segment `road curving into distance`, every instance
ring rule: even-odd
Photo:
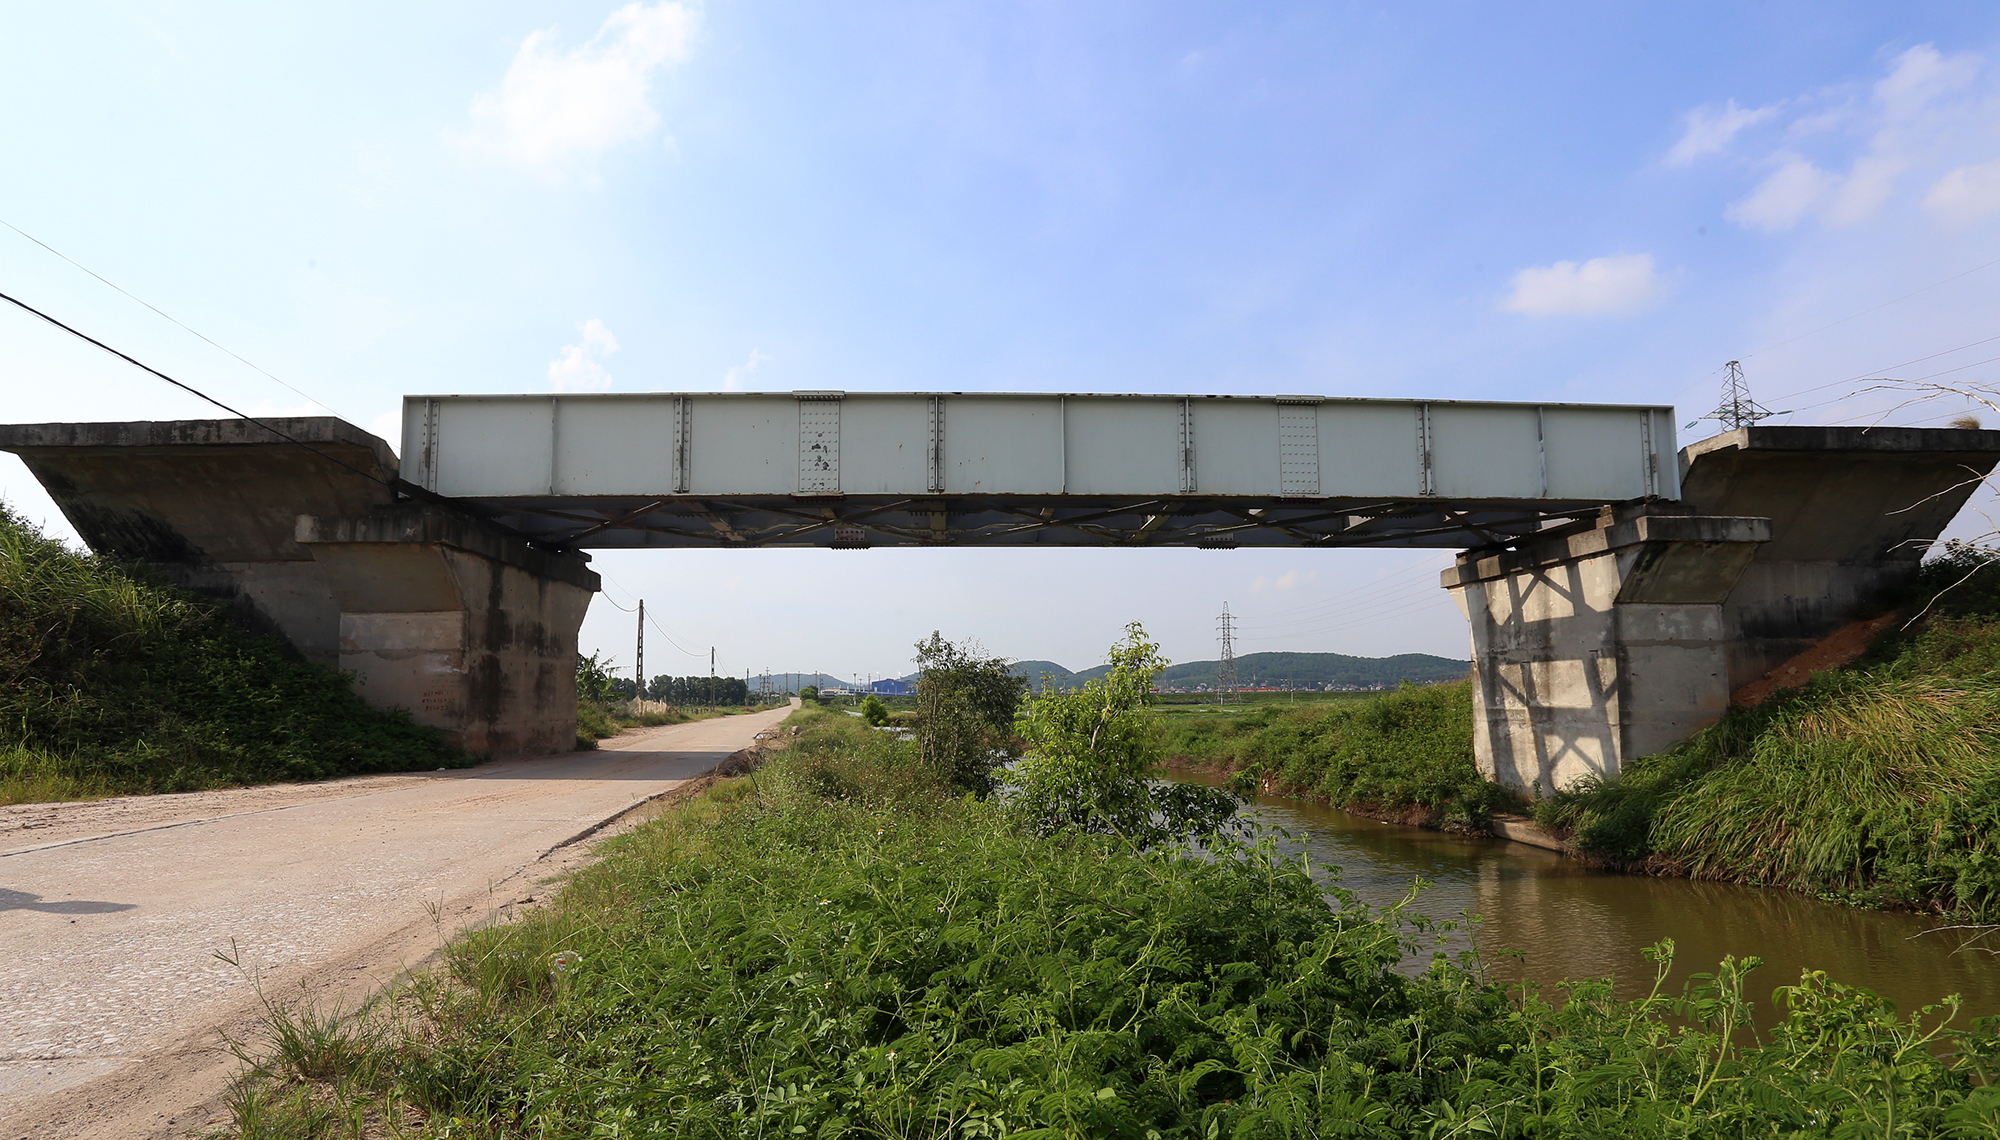
[[[446,936],[534,898],[546,880],[588,858],[588,838],[606,823],[705,772],[789,714],[784,709],[628,732],[593,751],[458,770],[83,803],[0,806],[0,1140],[181,1135],[220,1125],[218,1102],[237,1066],[227,1040],[255,1040],[262,993],[283,1004],[302,998],[347,1008],[435,951]]]

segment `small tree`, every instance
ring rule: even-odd
[[[1028,830],[1044,835],[1067,829],[1121,834],[1146,846],[1216,831],[1235,811],[1241,800],[1229,792],[1190,785],[1155,785],[1163,756],[1156,718],[1151,710],[1153,681],[1168,663],[1137,621],[1109,651],[1109,672],[1068,693],[1047,690],[1028,701],[1020,723],[1030,751],[1019,768],[1017,807]]]
[[[872,726],[879,727],[887,724],[890,718],[888,707],[872,692],[862,700],[859,710],[864,721]]]
[[[598,654],[594,653],[587,657],[578,654],[576,668],[578,698],[600,705],[608,704],[614,693],[614,679],[610,671],[614,659],[599,660]]]
[[[993,770],[1019,755],[1013,729],[1025,682],[1011,671],[1008,659],[984,657],[982,648],[972,639],[953,645],[936,631],[916,645],[920,675],[917,687],[917,742],[921,758],[955,787],[984,798],[995,786]]]
[[[811,685],[806,685],[799,689],[798,694],[802,701],[807,702],[817,702],[819,695],[819,691],[817,686]]]

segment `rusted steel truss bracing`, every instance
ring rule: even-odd
[[[1455,548],[1508,545],[1601,509],[1602,502],[1409,499],[1275,499],[1267,501],[1199,496],[1129,498],[1049,496],[864,496],[812,499],[783,496],[594,497],[587,502],[561,499],[460,500],[463,505],[547,545],[589,548],[818,546],[822,547],[1030,545],[1072,546],[1323,547],[1395,545]]]

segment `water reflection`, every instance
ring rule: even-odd
[[[1670,993],[1692,972],[1711,970],[1724,955],[1757,956],[1764,962],[1751,981],[1762,1022],[1773,1018],[1771,990],[1795,982],[1804,968],[1823,970],[1835,980],[1869,988],[1909,1012],[1953,992],[1965,996],[1964,1018],[2000,1014],[2000,958],[1974,952],[1956,954],[1951,934],[1922,935],[1942,920],[1840,907],[1786,891],[1592,872],[1553,853],[1501,840],[1462,837],[1385,824],[1329,808],[1265,796],[1251,810],[1259,822],[1290,830],[1315,861],[1340,867],[1342,885],[1370,904],[1388,905],[1405,896],[1414,877],[1431,882],[1411,909],[1435,919],[1451,919],[1470,911],[1482,921],[1450,937],[1445,950],[1476,948],[1495,979],[1511,983],[1530,980],[1550,990],[1561,978],[1612,977],[1620,996],[1640,997],[1653,985],[1653,965],[1642,957],[1643,948],[1670,937],[1678,946]]]

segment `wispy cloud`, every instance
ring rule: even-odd
[[[1770,119],[1778,113],[1780,107],[1776,104],[1758,108],[1741,108],[1732,98],[1722,108],[1702,107],[1688,113],[1684,121],[1684,133],[1665,158],[1668,165],[1687,165],[1702,156],[1722,152],[1740,131]]]
[[[1962,224],[2000,212],[2000,160],[1986,163],[1962,166],[1949,172],[1932,185],[1923,200],[1923,206],[1932,216],[1949,225]]]
[[[1787,154],[1779,156],[1778,167],[1761,182],[1751,194],[1726,206],[1724,216],[1739,225],[1761,229],[1768,232],[1788,229],[1826,201],[1838,179],[1802,156]]]
[[[564,347],[559,357],[548,366],[548,376],[555,391],[564,392],[606,391],[612,387],[612,379],[603,366],[603,358],[618,351],[620,346],[614,335],[601,320],[592,318],[582,326],[582,336],[579,342]]]
[[[1983,61],[1976,53],[1945,54],[1929,43],[1907,49],[1890,60],[1884,75],[1865,89],[1850,86],[1806,93],[1749,111],[1729,102],[1722,109],[1704,108],[1688,113],[1684,135],[1667,157],[1668,165],[1684,165],[1699,156],[1727,152],[1738,135],[1760,124],[1786,118],[1778,134],[1739,159],[1762,173],[1751,191],[1727,205],[1723,215],[1744,228],[1780,233],[1812,218],[1834,228],[1852,227],[1876,218],[1895,195],[1906,174],[1990,117],[1992,109],[1962,96],[1977,78]],[[1974,181],[1933,190],[1940,212],[1952,215],[1975,189]]]
[[[1525,268],[1515,273],[1509,294],[1500,307],[1504,310],[1535,316],[1626,313],[1640,310],[1663,292],[1651,254],[1632,254],[1597,258],[1582,262],[1562,261],[1546,266]]]
[[[726,371],[721,388],[726,391],[735,390],[763,363],[771,358],[759,350],[753,348],[748,358],[743,364],[731,367]]]
[[[661,68],[686,61],[699,25],[699,10],[687,4],[665,0],[655,4],[632,3],[613,11],[590,42],[565,51],[558,46],[556,28],[534,31],[526,37],[497,89],[476,95],[471,106],[472,132],[469,141],[475,146],[546,174],[561,175],[588,162],[614,146],[646,139],[660,123],[651,99],[654,77]]]

